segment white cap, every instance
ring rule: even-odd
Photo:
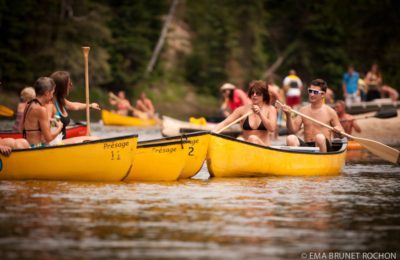
[[[235,86],[233,84],[229,83],[226,83],[224,84],[220,87],[221,92],[222,91],[227,90],[231,90],[235,89]]]

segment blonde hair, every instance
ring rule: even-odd
[[[20,98],[22,102],[28,102],[36,97],[35,91],[33,87],[25,87],[20,93]]]

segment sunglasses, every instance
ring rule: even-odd
[[[256,91],[252,92],[251,91],[250,96],[253,96],[255,94],[257,96],[262,96],[262,93],[260,92],[254,92]]]
[[[310,94],[319,95],[317,94],[322,94],[323,92],[324,91],[316,90],[308,88],[308,93]]]

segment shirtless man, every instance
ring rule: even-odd
[[[338,100],[335,104],[335,109],[338,115],[340,122],[346,133],[351,134],[353,129],[353,127],[355,131],[359,133],[361,132],[361,128],[360,127],[354,119],[353,116],[345,112],[345,102],[342,100]]]
[[[286,141],[288,146],[314,146],[319,147],[320,152],[327,152],[331,144],[331,133],[329,129],[319,125],[307,119],[298,116],[292,119],[290,113],[290,107],[283,105],[282,110],[286,113],[287,120],[286,124],[289,131],[294,134],[288,136]],[[321,79],[314,79],[311,83],[307,91],[309,96],[309,100],[310,104],[300,108],[299,112],[311,117],[321,122],[331,126],[339,133],[344,131],[344,130],[340,123],[338,116],[335,111],[327,105],[324,104],[324,98],[327,88],[327,83]],[[304,125],[304,141],[300,140],[295,134],[299,131],[302,125]]]

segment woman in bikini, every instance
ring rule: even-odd
[[[57,121],[56,124],[56,129],[52,132],[50,129],[50,123],[46,105],[52,102],[53,96],[55,89],[55,83],[51,78],[47,77],[41,77],[35,82],[34,87],[36,94],[36,98],[28,102],[27,106],[25,110],[23,121],[23,130],[22,128],[23,137],[27,139],[31,147],[40,147],[48,145],[52,140],[56,138],[58,134],[62,131],[63,125],[61,122]]]
[[[72,89],[73,85],[70,76],[69,72],[65,71],[57,71],[51,74],[50,78],[53,79],[56,85],[54,95],[53,101],[47,107],[51,119],[57,116],[63,124],[62,132],[64,140],[66,137],[66,128],[69,124],[71,120],[68,114],[67,110],[82,110],[86,109],[86,104],[79,102],[72,102],[66,99]],[[89,107],[100,111],[100,106],[96,103],[91,103]]]
[[[222,122],[218,124],[214,130],[216,132],[247,113],[251,110],[253,113],[244,119],[241,123],[243,131],[243,136],[246,141],[261,145],[270,146],[270,137],[269,132],[273,132],[276,128],[277,118],[277,112],[274,106],[270,105],[270,97],[267,83],[261,80],[251,81],[249,85],[248,96],[251,100],[252,103],[248,105],[244,105],[238,108]]]

